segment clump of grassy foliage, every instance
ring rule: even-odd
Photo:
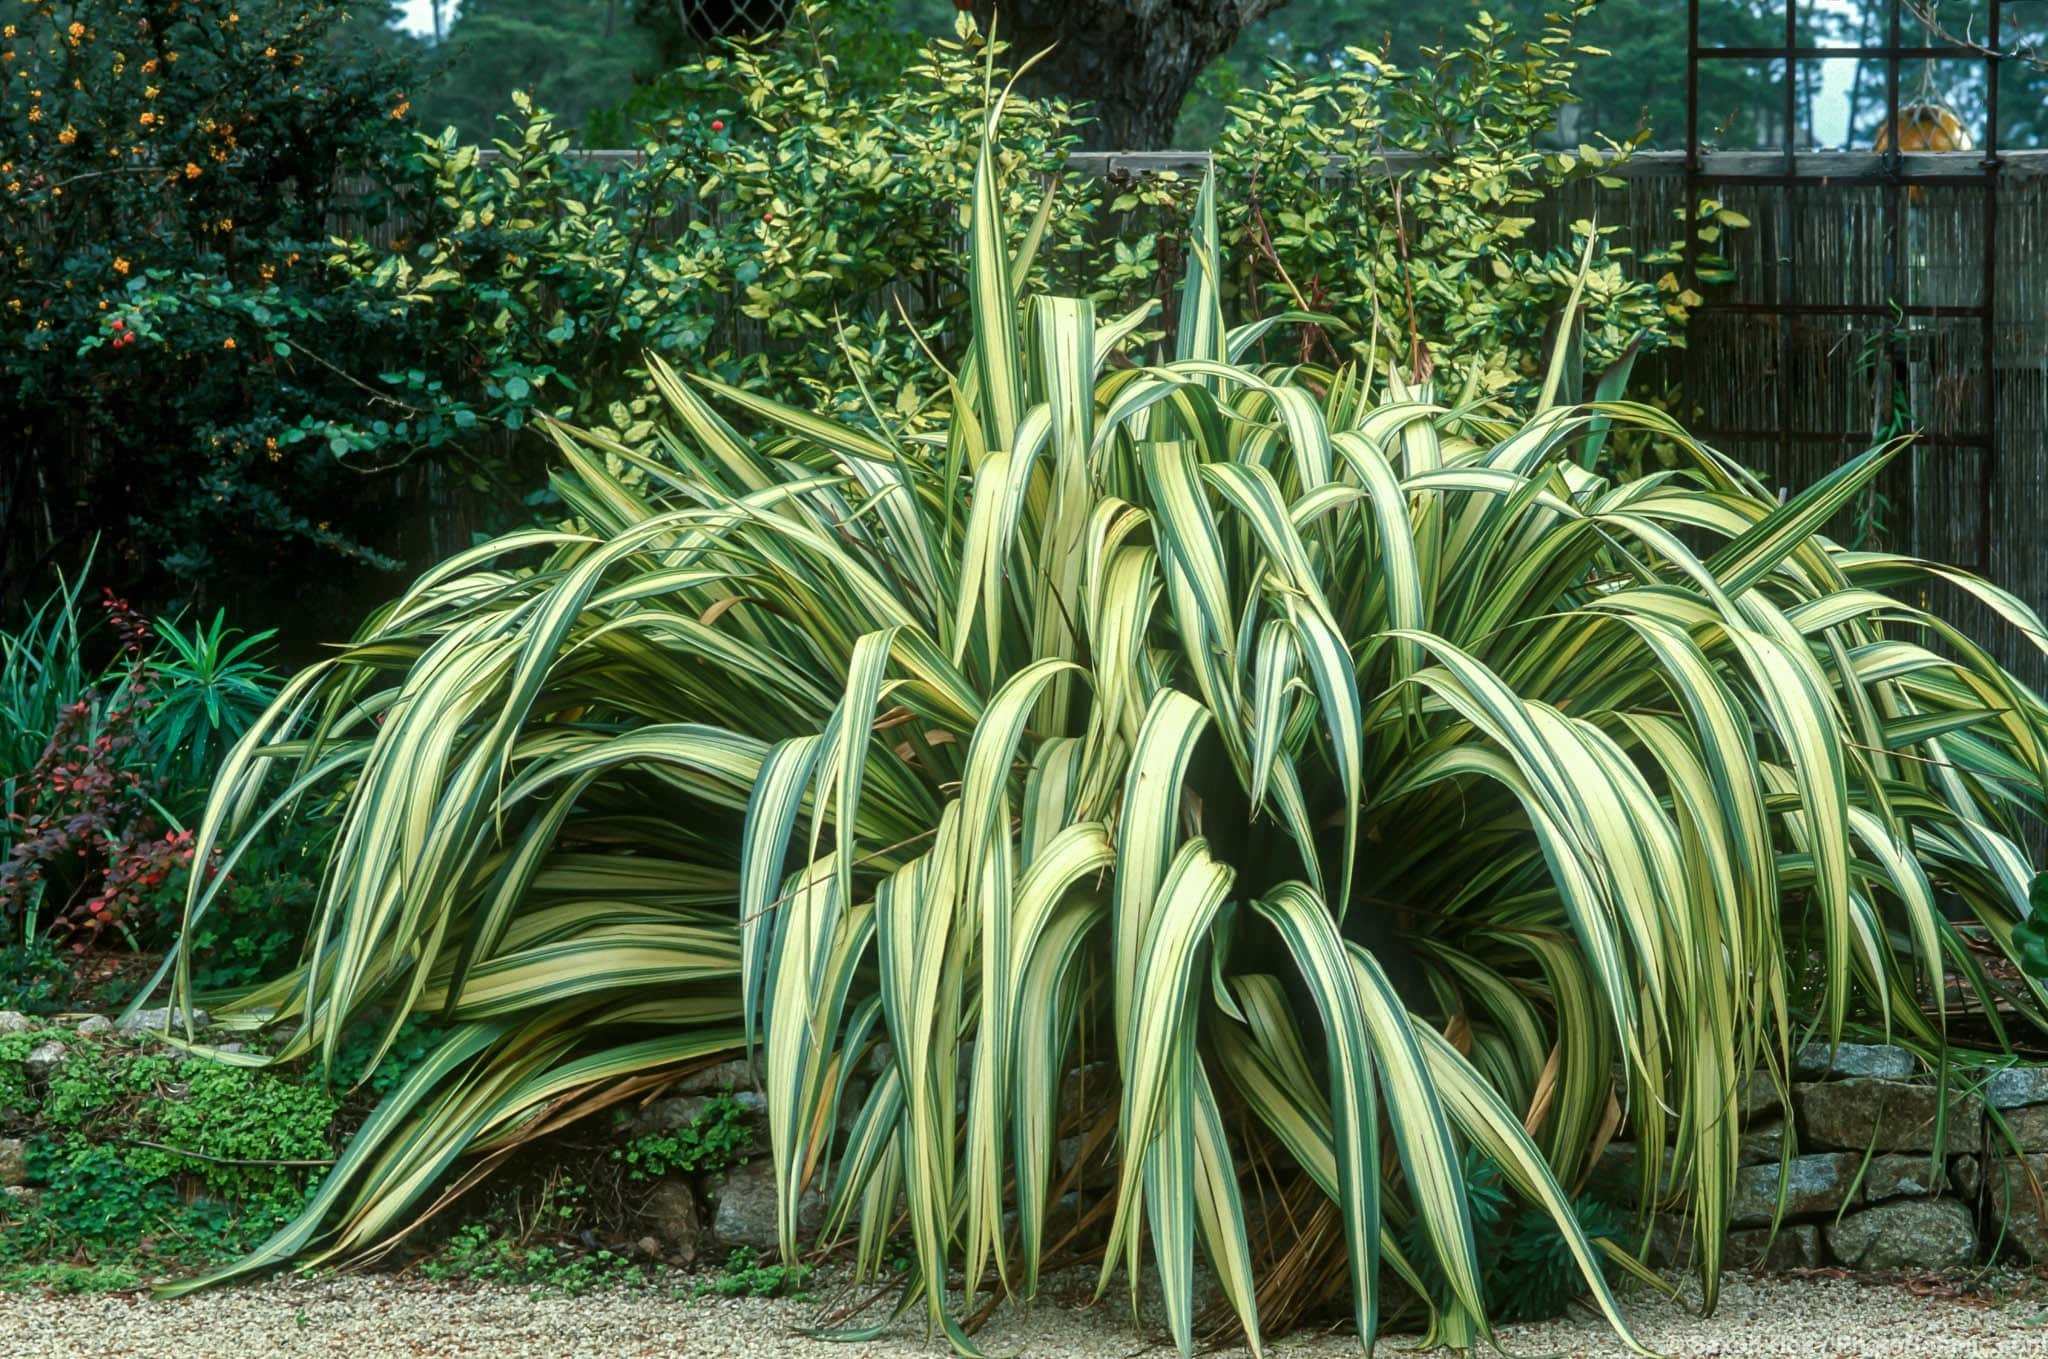
[[[2048,708],[1914,591],[1954,585],[2039,647],[2048,633],[2027,605],[1964,571],[1831,543],[1822,529],[1899,451],[1880,446],[1786,502],[1649,406],[1561,401],[1568,342],[1527,407],[1457,400],[1415,374],[1246,362],[1275,317],[1232,330],[1221,316],[1214,188],[1201,193],[1170,351],[1126,352],[1151,309],[1105,319],[1078,298],[1023,297],[987,144],[971,209],[973,333],[942,428],[915,437],[658,371],[670,429],[634,444],[562,428],[564,524],[479,545],[420,579],[335,658],[298,676],[229,758],[199,838],[228,864],[311,787],[332,788],[342,818],[301,965],[240,998],[246,1014],[299,1025],[279,1058],[336,1057],[351,1021],[434,1014],[446,1035],[361,1129],[303,1214],[227,1273],[367,1249],[402,1227],[443,1163],[503,1152],[550,1118],[743,1046],[759,1051],[780,1192],[782,1258],[797,1259],[800,1195],[820,1187],[862,1273],[883,1272],[892,1223],[907,1222],[914,1263],[904,1299],[970,1347],[946,1300],[954,1274],[1029,1297],[1049,1252],[1048,1213],[1075,1184],[1059,1157],[1066,1070],[1098,1056],[1118,1072],[1103,1280],[1153,1261],[1176,1343],[1193,1348],[1195,1251],[1205,1252],[1244,1331],[1296,1315],[1299,1295],[1348,1295],[1368,1345],[1396,1293],[1425,1300],[1431,1340],[1468,1344],[1490,1331],[1484,1200],[1497,1190],[1546,1218],[1581,1285],[1618,1329],[1602,1235],[1567,1195],[1624,1106],[1634,1123],[1645,1190],[1674,1175],[1689,1186],[1708,1301],[1716,1288],[1737,1161],[1738,1099],[1759,1064],[1785,1078],[1795,1044],[1866,1020],[1939,1045],[1953,979],[1980,1010],[2040,1025],[2048,993],[1981,968],[1964,931],[2005,949],[2028,910],[2025,836],[2048,802]],[[1243,1184],[1256,1173],[1308,1204],[1347,1244],[1318,1272],[1288,1268],[1295,1218],[1247,1213]],[[1619,485],[1596,473],[1605,440],[1625,426],[1669,442],[1674,468]]]

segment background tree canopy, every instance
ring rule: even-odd
[[[1273,61],[1313,71],[1342,69],[1352,46],[1381,52],[1399,65],[1414,65],[1484,12],[1531,33],[1556,6],[1549,0],[1456,0],[1444,6],[1418,6],[1391,0],[1191,0],[1173,7],[1186,20],[1187,40],[1166,55],[1148,31],[1149,66],[1110,89],[1103,75],[1105,56],[1121,61],[1118,32],[1089,5],[1013,0],[975,10],[1024,50],[1058,44],[1039,70],[1038,92],[1101,104],[1098,145],[1207,147],[1219,132],[1232,93],[1263,84]],[[419,100],[423,122],[488,138],[510,88],[526,89],[596,145],[629,145],[631,128],[666,103],[664,75],[703,47],[703,38],[680,23],[675,4],[650,0],[440,0],[444,38],[437,44],[431,27],[436,6],[421,0],[400,9],[424,35],[397,39],[437,50],[442,69]],[[1605,0],[1577,29],[1580,43],[1612,55],[1582,64],[1573,105],[1561,114],[1558,140],[1574,145],[1595,130],[1619,137],[1647,125],[1652,147],[1681,147],[1685,128],[1685,0]],[[843,0],[832,8],[842,35],[840,78],[871,92],[897,78],[922,38],[951,31],[954,0]],[[1846,58],[1802,63],[1795,140],[1813,146],[1868,146],[1882,117],[1883,68]],[[1701,71],[1702,136],[1725,146],[1773,145],[1781,137],[1777,73],[1761,64],[1711,63]],[[1765,0],[1701,0],[1702,40],[1716,46],[1770,45],[1782,40],[1782,6]],[[2007,146],[2038,146],[2048,134],[2048,70],[2012,61],[2003,75],[2002,118]],[[1802,43],[1847,46],[1883,40],[1891,0],[1838,0],[1829,6],[1802,7]],[[1980,64],[1950,60],[1927,72],[1910,62],[1902,73],[1909,100],[1927,80],[1981,142],[1985,91]],[[2008,5],[2006,46],[2038,51],[2048,43],[2048,3]],[[1980,0],[1938,0],[1933,9],[1940,24],[1960,36],[1984,36]],[[1173,122],[1144,107],[1146,94],[1179,110]],[[1905,38],[1917,41],[1919,21],[1907,15]],[[1234,35],[1217,57],[1202,45]]]

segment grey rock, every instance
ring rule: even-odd
[[[1730,1269],[1756,1269],[1772,1272],[1819,1267],[1822,1262],[1820,1230],[1812,1223],[1788,1223],[1774,1233],[1768,1228],[1731,1231],[1728,1235],[1723,1259],[1724,1267]]]
[[[1935,1086],[1859,1078],[1797,1087],[1793,1093],[1804,1146],[1853,1150],[1925,1152],[1934,1149],[1937,1114],[1943,1104],[1943,1093]],[[1946,1102],[1947,1121],[1943,1152],[1958,1155],[1976,1150],[1981,1139],[1982,1107],[1976,1096],[1948,1095]]]
[[[35,1022],[24,1013],[10,1010],[0,1010],[0,1036],[27,1032],[36,1027]]]
[[[1873,1204],[1906,1197],[1925,1197],[1940,1193],[1946,1186],[1946,1170],[1943,1163],[1924,1154],[1895,1153],[1872,1157],[1864,1173],[1863,1199]]]
[[[114,1028],[113,1022],[103,1015],[92,1015],[78,1023],[75,1031],[81,1036],[96,1036],[112,1032]]]
[[[1121,1096],[1121,1082],[1114,1063],[1110,1061],[1096,1061],[1077,1066],[1063,1075],[1060,1089],[1059,1106],[1061,1114],[1074,1115],[1104,1108]]]
[[[1953,1158],[1950,1163],[1949,1172],[1950,1181],[1957,1194],[1966,1199],[1976,1199],[1981,1185],[1981,1164],[1976,1156],[1965,1155]]]
[[[22,1139],[9,1138],[0,1140],[0,1187],[14,1187],[23,1185],[27,1179],[25,1155],[27,1146]]]
[[[1642,1168],[1637,1143],[1617,1141],[1606,1144],[1589,1181],[1617,1203],[1625,1207],[1638,1207],[1642,1200]],[[1659,1181],[1652,1189],[1653,1201],[1660,1203],[1670,1200],[1685,1187],[1673,1154],[1667,1152],[1659,1169]]]
[[[1047,1243],[1069,1238],[1072,1248],[1085,1249],[1106,1244],[1113,1217],[1112,1212],[1101,1212],[1089,1217],[1102,1201],[1098,1196],[1072,1191],[1055,1200],[1048,1208],[1044,1230]],[[1247,1201],[1248,1226],[1255,1225],[1257,1208]],[[1015,1230],[1014,1213],[1005,1216],[1007,1229]]]
[[[2003,1110],[2048,1102],[2048,1066],[2015,1065],[1997,1072],[1986,1081],[1982,1089],[1983,1098],[1991,1107]]]
[[[1902,1079],[1912,1076],[1918,1068],[1917,1060],[1906,1050],[1892,1046],[1844,1043],[1831,1051],[1825,1043],[1808,1043],[1794,1054],[1794,1075],[1797,1080],[1811,1081],[1843,1077]]]
[[[1864,1209],[1826,1227],[1829,1250],[1840,1263],[1849,1267],[1876,1270],[1930,1271],[1967,1265],[1976,1260],[1978,1240],[1972,1215],[1967,1206],[1953,1199],[1905,1199]]]
[[[1860,1197],[1852,1188],[1860,1157],[1847,1153],[1805,1155],[1792,1159],[1784,1169],[1785,1217],[1789,1219],[1835,1211]],[[1777,1215],[1782,1168],[1777,1164],[1742,1167],[1737,1173],[1730,1217],[1732,1227],[1769,1226]]]
[[[722,1177],[715,1190],[716,1203],[712,1231],[719,1243],[727,1247],[745,1246],[771,1254],[779,1249],[775,1172],[771,1163],[763,1157],[737,1167]],[[815,1188],[801,1196],[798,1206],[798,1241],[803,1244],[811,1243],[822,1229],[827,1204]]]
[[[670,1088],[671,1093],[682,1095],[714,1094],[724,1091],[755,1091],[760,1085],[759,1075],[756,1065],[744,1058],[733,1058],[680,1078]]]
[[[2035,1263],[2048,1262],[2048,1154],[2023,1157],[2008,1156],[1991,1159],[1984,1165],[1984,1198],[1989,1210],[1992,1235]]]
[[[30,1051],[23,1063],[23,1071],[31,1082],[46,1082],[56,1069],[69,1059],[69,1050],[66,1044],[59,1040],[49,1040],[38,1045]]]
[[[1645,1261],[1656,1269],[1689,1268],[1697,1249],[1696,1234],[1689,1218],[1675,1213],[1658,1213],[1652,1217],[1645,1250]]]
[[[1777,1116],[1782,1113],[1784,1106],[1782,1092],[1768,1072],[1759,1070],[1751,1073],[1745,1089],[1737,1094],[1743,1122],[1747,1124]]]
[[[1745,1166],[1778,1163],[1782,1158],[1785,1140],[1785,1132],[1782,1120],[1774,1120],[1743,1133],[1739,1138],[1738,1165]]]
[[[1119,1180],[1119,1170],[1113,1158],[1114,1139],[1108,1138],[1102,1140],[1081,1170],[1076,1183],[1081,1190],[1104,1191],[1115,1187]],[[1087,1140],[1085,1136],[1077,1135],[1061,1139],[1057,1144],[1057,1172],[1062,1178],[1071,1171]]]
[[[186,1026],[184,1015],[170,1007],[140,1010],[125,1017],[118,1023],[119,1030],[125,1034],[148,1033],[166,1033],[175,1030],[182,1031]],[[194,1009],[191,1014],[191,1026],[194,1030],[207,1028],[211,1018],[206,1011]]]
[[[835,1126],[842,1134],[852,1131],[867,1103],[872,1087],[867,1078],[855,1073],[849,1073],[843,1082],[839,1091]]]
[[[2016,1150],[2026,1153],[2048,1152],[2048,1105],[2008,1109],[2002,1113],[2003,1128],[1993,1125],[1991,1139],[1994,1148],[2007,1151]]]
[[[662,1247],[666,1258],[686,1269],[695,1262],[703,1235],[703,1219],[696,1193],[688,1183],[678,1178],[665,1178],[654,1186],[640,1210],[653,1230],[654,1240]]]

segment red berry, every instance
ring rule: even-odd
[[[118,331],[122,330],[126,327],[124,321],[118,318],[111,320],[111,329]]]
[[[725,124],[722,120],[714,119],[710,125],[712,132],[723,132],[725,129]]]

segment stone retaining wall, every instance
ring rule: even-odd
[[[2048,1067],[2019,1067],[1951,1080],[1949,1094],[1904,1049],[1846,1044],[1833,1054],[1815,1044],[1796,1055],[1788,1108],[1768,1078],[1755,1076],[1746,1097],[1726,1262],[1728,1268],[1787,1269],[1835,1264],[1854,1269],[1923,1271],[1973,1264],[1997,1254],[2048,1264]],[[755,1123],[751,1158],[717,1175],[677,1175],[651,1186],[641,1212],[663,1255],[687,1265],[704,1248],[774,1250],[777,1236],[774,1177],[766,1149],[766,1113],[745,1063],[732,1062],[690,1075],[635,1109],[625,1131],[634,1135],[689,1127],[718,1094],[729,1092]],[[22,1063],[28,1089],[39,1089],[78,1038],[119,1041],[166,1028],[172,1017],[162,1010],[140,1013],[119,1028],[100,1017],[74,1023],[76,1037],[38,1043]],[[1654,1204],[1649,1260],[1657,1266],[1685,1264],[1693,1249],[1693,1233],[1684,1213],[1684,1186],[1667,1175]],[[1591,1180],[1591,1191],[1633,1208],[1640,1198],[1639,1147],[1621,1140],[1607,1146]],[[29,1197],[21,1140],[0,1137],[0,1193]],[[1113,1087],[1114,1074],[1097,1067],[1069,1074],[1066,1102]],[[823,1204],[814,1191],[799,1209],[804,1232],[822,1226]],[[26,1017],[0,1012],[0,1034],[29,1030]],[[1085,1181],[1102,1193],[1114,1183],[1095,1176]]]
[[[1846,1044],[1832,1054],[1822,1045],[1809,1045],[1796,1057],[1788,1109],[1768,1077],[1757,1075],[1748,1094],[1725,1263],[1730,1268],[1792,1269],[1832,1264],[1854,1269],[1920,1271],[1967,1265],[2001,1254],[2048,1264],[2048,1067],[2011,1067],[1988,1077],[1952,1071],[1947,1094],[1910,1053],[1896,1047]],[[1652,1264],[1684,1264],[1694,1249],[1690,1222],[1682,1215],[1683,1185],[1672,1184],[1660,1196],[1651,1238]],[[1639,1147],[1619,1141],[1606,1149],[1593,1184],[1632,1205],[1640,1195]]]

